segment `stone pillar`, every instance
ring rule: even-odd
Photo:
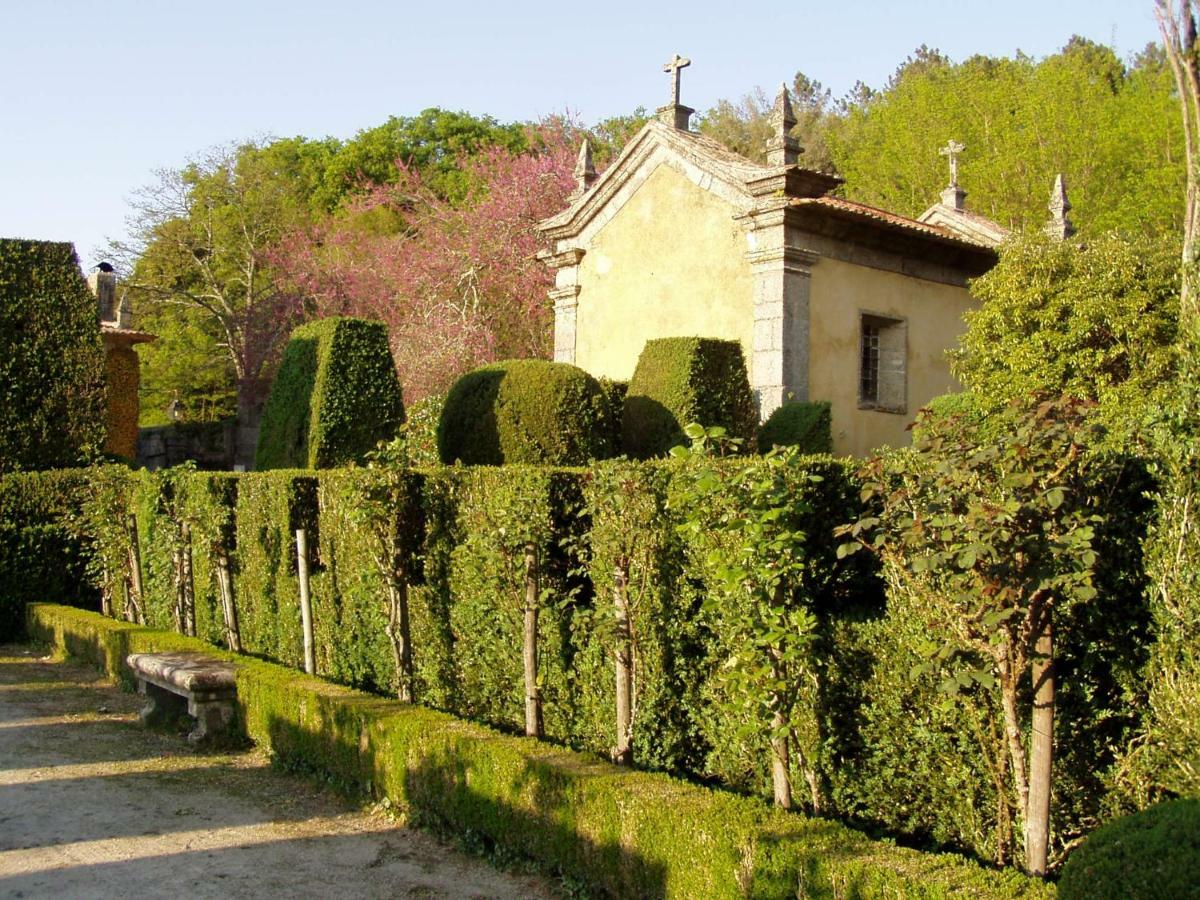
[[[554,305],[554,361],[575,364],[576,356],[576,331],[578,299],[581,289],[578,279],[580,262],[586,252],[582,249],[572,248],[555,252],[547,251],[538,254],[538,258],[555,272],[555,287],[549,291],[549,296]]]
[[[752,245],[762,243],[754,238],[775,237],[775,246],[757,246],[747,254],[752,268],[754,288],[754,326],[750,378],[762,421],[786,401],[808,401],[809,333],[809,309],[811,282],[811,267],[817,259],[812,253],[782,245],[783,226],[781,221],[775,228],[752,232]]]
[[[562,288],[555,288],[549,294],[554,303],[554,361],[575,364],[578,296],[580,291],[578,284]]]

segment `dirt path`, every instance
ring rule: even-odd
[[[427,835],[358,809],[309,782],[274,771],[258,751],[213,754],[194,751],[178,736],[146,732],[137,723],[138,697],[120,692],[95,672],[79,664],[42,659],[25,647],[0,646],[0,897],[354,897],[552,897],[544,879],[504,873]]]

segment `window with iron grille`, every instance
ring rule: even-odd
[[[865,313],[860,314],[860,346],[859,407],[883,412],[902,413],[906,411],[907,386],[906,382],[907,324],[905,320]]]

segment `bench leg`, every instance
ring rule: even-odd
[[[146,699],[138,717],[143,725],[155,727],[177,720],[187,712],[185,698],[138,678],[137,685],[138,692]]]
[[[197,724],[187,737],[190,743],[199,743],[216,736],[224,736],[230,733],[234,717],[233,703],[229,701],[216,701],[202,702],[190,701],[188,707],[188,712],[196,718]]]

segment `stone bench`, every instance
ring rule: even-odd
[[[198,720],[187,739],[194,744],[210,737],[228,734],[234,721],[236,686],[233,665],[199,653],[140,653],[128,655],[127,662],[137,681],[137,691],[147,699],[139,717],[145,725],[154,725],[179,718],[185,712]]]

